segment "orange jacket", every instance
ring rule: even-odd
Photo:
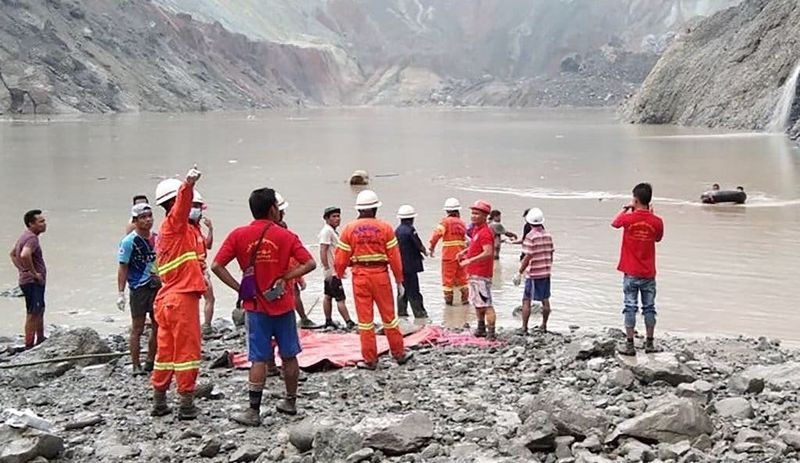
[[[202,270],[205,272],[207,268],[207,256],[208,252],[206,244],[206,240],[199,225],[197,224],[190,223],[190,227],[195,237],[197,254],[201,265]]]
[[[433,234],[430,240],[430,248],[434,249],[440,238],[443,242],[442,255],[442,261],[457,260],[457,254],[466,248],[466,224],[458,217],[446,216],[434,230]]]
[[[354,266],[354,277],[363,269],[375,268],[382,271],[386,269],[379,264],[388,264],[398,284],[403,282],[402,263],[398,244],[393,228],[389,223],[373,218],[360,218],[346,225],[340,235],[334,259],[334,268],[337,276],[341,278],[348,266]]]
[[[188,218],[192,203],[193,193],[193,187],[184,181],[178,192],[175,203],[160,227],[157,245],[157,267],[162,284],[159,295],[165,295],[171,293],[203,293],[207,291],[198,251],[198,244],[197,233],[189,223]]]

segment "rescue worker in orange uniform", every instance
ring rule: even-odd
[[[441,273],[445,305],[452,306],[454,302],[454,290],[460,290],[462,306],[468,304],[468,296],[467,275],[465,269],[459,264],[457,256],[466,248],[466,225],[460,217],[460,204],[457,198],[449,198],[445,201],[444,208],[447,215],[434,230],[429,247],[429,254],[432,258],[437,244],[442,239]]]
[[[158,325],[157,350],[151,381],[154,389],[154,402],[151,416],[163,416],[172,412],[167,404],[166,395],[174,375],[180,399],[178,414],[180,420],[196,419],[200,412],[194,404],[194,395],[201,358],[201,334],[198,302],[207,289],[197,250],[197,236],[189,222],[189,214],[192,207],[193,189],[201,174],[195,167],[188,172],[185,183],[175,179],[167,179],[159,183],[156,189],[156,203],[164,208],[167,214],[160,228],[156,251],[157,266],[162,285],[155,302],[155,317]]]
[[[363,360],[357,364],[358,368],[373,370],[377,369],[378,361],[374,320],[374,303],[378,308],[392,355],[400,366],[407,363],[414,354],[405,350],[403,338],[399,328],[399,319],[395,313],[395,300],[387,267],[390,267],[395,279],[398,295],[402,296],[404,292],[402,264],[398,243],[393,228],[389,223],[376,219],[377,210],[382,204],[375,193],[370,190],[364,190],[357,195],[356,209],[359,213],[358,219],[346,225],[341,234],[334,258],[334,269],[338,278],[343,278],[347,266],[352,266],[352,281]]]

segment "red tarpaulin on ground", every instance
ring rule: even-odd
[[[306,330],[300,330],[300,339],[303,351],[298,357],[300,367],[306,370],[318,370],[351,366],[362,360],[359,334],[349,333],[335,333]],[[450,332],[440,327],[429,325],[422,328],[416,332],[404,337],[405,347],[411,347],[423,344],[439,344],[459,347],[464,346],[491,347],[501,344],[495,341],[489,341],[484,338],[477,338],[469,334]],[[249,368],[250,364],[247,360],[247,353],[232,354],[232,362],[236,368]],[[377,347],[379,355],[383,355],[389,351],[388,341],[385,336],[379,335],[377,339]]]

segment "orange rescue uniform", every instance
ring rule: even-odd
[[[399,329],[399,321],[395,313],[395,303],[392,286],[387,266],[390,266],[397,284],[403,284],[402,262],[397,240],[393,228],[389,223],[372,218],[360,218],[345,226],[340,235],[334,259],[334,267],[337,277],[342,278],[348,266],[352,266],[352,282],[363,358],[366,363],[374,363],[378,361],[374,320],[374,309],[373,304],[377,304],[392,355],[396,358],[401,358],[404,354],[404,344],[402,335]]]
[[[446,302],[452,304],[454,291],[458,289],[462,292],[462,300],[466,300],[465,294],[467,290],[467,275],[465,270],[458,262],[457,255],[466,248],[466,224],[458,217],[446,216],[435,229],[430,240],[430,248],[434,250],[437,243],[442,240],[441,266],[442,284]]]
[[[178,393],[185,394],[194,392],[201,359],[201,337],[199,313],[199,299],[207,289],[198,252],[198,234],[189,223],[188,218],[193,196],[193,186],[184,182],[178,191],[175,203],[160,228],[157,246],[157,265],[162,284],[155,302],[155,318],[159,327],[157,339],[157,352],[151,381],[155,390],[168,391],[173,374],[176,378]]]

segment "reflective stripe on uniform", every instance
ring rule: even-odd
[[[451,286],[443,286],[443,291],[448,292],[453,292],[455,288]]]
[[[384,325],[384,329],[393,329],[398,327],[399,325],[399,318],[395,317],[393,321]]]
[[[359,330],[363,330],[365,331],[374,329],[374,323],[372,322],[368,323],[358,323],[357,325]]]
[[[174,370],[174,363],[170,362],[154,362],[154,370]]]
[[[370,254],[368,255],[360,255],[351,257],[351,262],[357,263],[386,262],[388,261],[388,256],[385,254]]]
[[[456,246],[461,247],[465,247],[466,245],[466,241],[460,240],[453,240],[449,241],[443,241],[443,247],[454,247]]]
[[[390,249],[398,245],[398,242],[396,236],[386,243],[386,248],[389,249]]]
[[[339,241],[337,245],[338,248],[343,250],[344,251],[348,252],[352,251],[352,248],[347,244],[342,241]]]
[[[167,273],[177,268],[184,263],[193,260],[198,260],[198,256],[196,251],[190,251],[180,256],[173,260],[158,266],[158,273],[160,277]]]
[[[201,361],[197,360],[198,361],[189,361],[181,363],[174,363],[174,369],[176,372],[181,371],[188,371],[190,370],[199,369]]]

